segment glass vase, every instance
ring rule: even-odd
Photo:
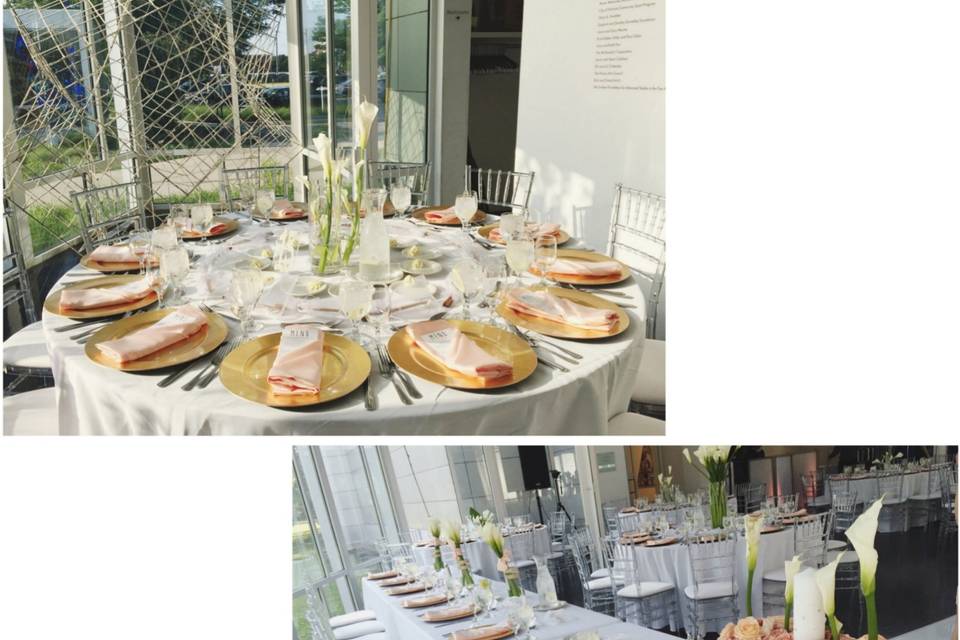
[[[508,566],[506,570],[503,572],[504,582],[506,583],[508,591],[508,597],[518,597],[523,596],[523,589],[520,582],[519,572],[514,566]]]
[[[343,265],[341,245],[341,209],[338,198],[334,197],[328,198],[321,185],[311,191],[310,212],[310,234],[311,264],[313,272],[318,275],[328,275],[338,273]]]
[[[714,528],[722,528],[727,511],[725,481],[710,482],[710,503],[711,525]]]
[[[444,567],[439,540],[436,540],[434,544],[434,569],[437,571],[442,571]]]

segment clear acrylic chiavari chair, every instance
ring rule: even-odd
[[[677,611],[676,590],[673,583],[653,580],[645,580],[636,553],[647,550],[640,545],[621,544],[612,540],[611,550],[612,564],[611,573],[615,581],[622,582],[622,587],[619,583],[615,592],[615,606],[616,616],[627,622],[654,629],[661,628],[669,625],[673,631],[677,628]]]
[[[828,511],[801,518],[793,527],[794,541],[794,554],[798,556],[804,567],[821,568],[827,561],[827,544],[831,517]],[[786,582],[785,568],[781,565],[763,574],[763,602],[765,615],[783,613],[784,605],[784,593]]]
[[[921,472],[924,486],[919,493],[909,496],[907,502],[908,518],[908,528],[923,527],[926,531],[931,523],[937,522],[939,515],[940,493],[940,480],[938,471],[932,468]]]
[[[132,233],[147,229],[144,208],[138,198],[139,184],[132,182],[110,186],[100,187],[70,194],[80,223],[84,249],[88,253],[100,245],[124,242]]]
[[[665,212],[665,199],[661,196],[627,187],[618,183],[616,187],[607,248],[608,255],[628,265],[639,283],[646,299],[647,322],[646,337],[651,338],[656,335],[657,313],[662,292],[665,270],[665,239],[664,234]]]
[[[739,618],[738,589],[735,577],[737,568],[737,534],[735,529],[727,529],[708,536],[689,535],[686,542],[693,582],[684,589],[687,602],[689,620],[693,625],[688,636],[698,640],[706,634],[709,625],[722,626]]]
[[[272,190],[276,198],[289,198],[288,166],[270,166],[227,169],[224,165],[221,170],[221,189],[223,193],[223,198],[230,211],[236,211],[252,207],[256,190]]]
[[[589,533],[585,530],[577,530],[571,537],[572,548],[576,568],[583,596],[583,601],[586,608],[608,615],[614,616],[614,600],[612,579],[608,568],[597,568],[592,561],[593,555],[590,549]]]
[[[900,470],[889,472],[879,472],[877,479],[877,496],[883,496],[883,506],[880,513],[878,532],[902,532],[907,530],[907,518],[908,514],[907,501],[903,494],[904,474]]]
[[[478,203],[484,211],[495,214],[508,213],[517,210],[525,215],[528,211],[529,203],[535,172],[526,173],[503,170],[486,169],[473,167],[468,164],[465,168],[465,188],[469,190],[476,190],[478,197]]]
[[[411,206],[422,206],[427,204],[431,167],[431,163],[413,163],[405,162],[373,161],[367,163],[367,184],[370,188],[378,187],[384,188],[389,194],[391,188],[395,185],[402,185],[408,187],[411,193]]]

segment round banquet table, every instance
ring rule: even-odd
[[[677,590],[678,598],[686,628],[692,628],[684,589],[693,583],[693,579],[687,546],[681,542],[669,546],[655,547],[648,547],[641,545],[632,545],[641,578],[646,581],[659,581],[673,583]],[[762,576],[766,573],[782,567],[784,562],[792,558],[794,551],[794,537],[792,528],[787,527],[783,530],[762,535],[757,565],[754,577],[753,602],[753,612],[756,617],[763,616],[762,599]],[[745,615],[747,570],[746,565],[746,541],[738,537],[736,554],[737,570],[736,580],[739,588],[739,604],[741,617]],[[707,630],[719,632],[723,625]]]
[[[391,383],[372,368],[371,383],[378,397],[379,410],[365,411],[362,386],[347,396],[325,404],[293,410],[270,408],[234,396],[216,379],[207,388],[183,391],[180,386],[193,375],[192,371],[169,387],[159,389],[156,383],[170,371],[128,374],[93,363],[84,354],[84,346],[70,340],[71,333],[53,331],[74,321],[44,310],[42,321],[56,384],[60,430],[62,434],[345,435],[524,435],[605,434],[608,420],[627,409],[641,358],[644,341],[645,307],[642,291],[632,277],[610,288],[630,295],[630,325],[622,334],[595,342],[551,339],[584,356],[576,366],[547,356],[571,370],[568,374],[539,365],[529,378],[511,387],[486,391],[466,391],[448,388],[413,377],[424,398],[404,406]],[[390,234],[422,235],[441,250],[442,271],[428,279],[439,286],[450,288],[446,281],[453,261],[469,252],[478,256],[503,250],[481,248],[458,228],[437,230],[403,220],[387,220]],[[252,253],[274,241],[267,235],[286,230],[306,234],[309,224],[303,221],[265,226],[243,220],[239,231],[225,242],[207,247],[189,243],[202,262],[212,258],[206,254],[230,247]],[[282,307],[258,308],[255,317],[264,324],[258,335],[279,331],[281,322],[310,320],[293,305],[281,300]],[[186,299],[196,302],[205,301],[217,311],[226,311],[225,301],[207,295],[198,268],[194,266],[184,285]],[[52,291],[66,283],[79,282],[92,271],[79,265],[64,275]],[[292,262],[291,274],[309,273],[309,251],[303,248]],[[398,250],[391,252],[392,265],[403,260]],[[233,336],[238,324],[226,319]],[[448,316],[459,317],[456,304]],[[576,240],[563,247],[576,248]]]
[[[879,490],[878,475],[874,473],[861,473],[850,476],[849,482],[845,476],[839,475],[830,476],[830,485],[831,493],[835,487],[849,483],[849,491],[856,494],[858,503],[871,503],[879,498]],[[904,473],[902,493],[902,498],[909,498],[915,496],[928,494],[928,484],[931,480],[931,473],[935,476],[932,480],[935,484],[935,492],[939,489],[937,469],[925,470],[908,471]]]
[[[548,527],[542,527],[528,532],[504,536],[505,544],[510,551],[513,561],[532,561],[534,556],[548,556],[551,552],[551,537]],[[498,560],[496,556],[487,544],[480,539],[462,543],[461,547],[464,557],[469,563],[472,572],[490,579],[497,579],[500,575],[497,568]],[[414,545],[413,550],[416,563],[423,567],[432,567],[434,562],[433,547],[428,545],[420,546]],[[512,544],[514,537],[528,535],[532,536],[532,552],[528,556],[522,553],[518,553],[518,547]],[[449,564],[453,559],[452,548],[448,545],[442,545],[441,550],[443,561]]]
[[[630,532],[653,527],[661,515],[665,516],[669,524],[674,527],[678,526],[690,508],[685,506],[680,508],[647,508],[634,512],[618,513],[621,531]],[[705,519],[709,518],[708,506],[700,506]]]

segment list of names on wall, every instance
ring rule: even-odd
[[[600,0],[597,4],[597,11],[594,50],[594,66],[593,89],[626,91],[664,90],[663,73],[663,47],[662,0],[651,1],[633,0]]]

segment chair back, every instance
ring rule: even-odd
[[[550,518],[550,530],[552,542],[559,543],[566,543],[567,521],[565,514],[561,511],[556,511],[551,513]]]
[[[685,542],[687,549],[693,582],[699,591],[701,585],[708,583],[724,583],[729,582],[734,594],[737,595],[737,586],[735,578],[737,566],[737,534],[735,529],[727,529],[704,536],[698,535],[689,535]]]
[[[392,185],[399,184],[407,186],[411,192],[411,205],[420,206],[427,204],[431,167],[431,163],[419,163],[376,161],[367,163],[367,186],[386,188],[388,195]]]
[[[760,509],[766,496],[766,483],[753,483],[748,486],[745,498],[745,513],[750,514]]]
[[[665,198],[657,195],[624,186],[618,183],[616,187],[608,241],[607,254],[630,267],[646,298],[647,322],[647,338],[655,335],[657,314],[665,272],[665,242],[664,233],[665,211]]]
[[[949,513],[954,513],[955,507],[955,498],[957,491],[957,477],[956,468],[952,465],[943,465],[939,469],[940,492],[942,508]]]
[[[289,198],[290,189],[287,166],[271,166],[227,169],[224,164],[221,170],[221,187],[224,201],[232,211],[250,205],[254,196],[254,191],[261,190],[272,190],[277,198]]]
[[[505,544],[509,549],[513,561],[532,561],[534,552],[533,545],[533,533],[529,531],[514,533],[505,537]]]
[[[27,267],[24,262],[18,225],[15,212],[4,210],[3,263],[3,305],[4,313],[9,308],[19,304],[22,311],[22,319],[25,325],[37,321],[36,309],[29,280]]]
[[[733,516],[737,514],[739,510],[738,501],[737,495],[729,495],[727,498],[727,515]]]
[[[72,193],[71,197],[79,219],[85,252],[90,252],[100,245],[115,243],[125,240],[133,232],[146,230],[146,221],[143,207],[138,198],[139,185],[135,181],[121,184]]]
[[[895,471],[891,472],[880,472],[877,476],[878,496],[883,496],[884,503],[900,502],[902,498],[904,475],[902,471]]]
[[[307,621],[311,631],[311,638],[317,638],[326,639],[335,637],[332,629],[329,623],[329,614],[324,603],[318,594],[316,589],[312,587],[308,587],[306,591],[306,597],[307,605],[304,613],[304,617]]]
[[[584,593],[590,592],[587,586],[593,571],[591,560],[591,553],[589,547],[589,543],[584,540],[580,530],[576,530],[570,538],[571,542],[571,548],[574,562]]]
[[[613,535],[619,537],[621,530],[619,516],[619,508],[611,504],[604,504],[602,507],[606,527],[608,535]]]
[[[805,565],[818,568],[826,564],[827,543],[829,534],[830,512],[823,512],[802,518],[794,527],[794,553],[800,556],[801,560]]]
[[[478,195],[478,204],[490,207],[500,207],[511,210],[517,208],[526,213],[528,208],[535,172],[526,173],[503,170],[484,169],[472,167],[468,164],[465,168],[465,183],[468,188],[475,188]],[[501,211],[492,211],[499,214]]]
[[[842,492],[834,490],[831,498],[832,502],[831,506],[833,531],[832,535],[842,534],[851,525],[858,515],[858,505],[856,493],[848,492]]]

